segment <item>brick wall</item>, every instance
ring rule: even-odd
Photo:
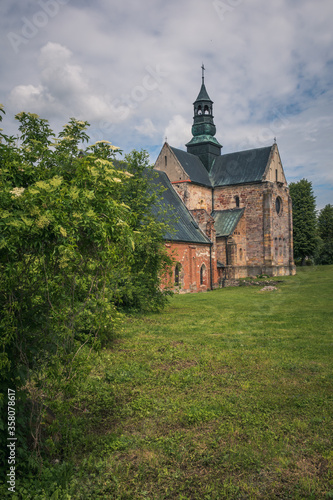
[[[210,283],[210,245],[199,244],[177,243],[165,243],[168,250],[175,259],[176,263],[172,270],[171,281],[166,278],[164,284],[164,286],[168,285],[182,293],[205,291],[211,288]],[[179,272],[179,285],[175,284],[176,264],[180,265]]]
[[[190,210],[198,210],[202,209],[207,211],[210,214],[212,211],[212,189],[210,188],[198,185],[191,182],[185,182],[177,183],[173,182],[172,184],[175,190],[178,194],[186,206]]]

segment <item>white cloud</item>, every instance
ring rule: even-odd
[[[120,103],[111,101],[110,94],[98,94],[92,83],[81,66],[73,62],[74,56],[68,48],[58,43],[48,42],[40,51],[39,63],[40,71],[38,77],[40,83],[36,86],[30,84],[15,86],[10,93],[9,100],[17,111],[27,110],[47,116],[49,115],[67,118],[69,115],[89,120],[119,122],[131,115],[131,108]]]
[[[150,119],[146,118],[146,120],[145,118],[141,124],[142,125],[135,126],[135,129],[143,135],[150,137],[154,137],[155,136],[157,131],[153,123]]]
[[[172,118],[165,129],[164,134],[164,138],[166,138],[168,143],[173,146],[179,148],[184,148],[184,144],[191,139],[191,124],[184,119],[181,115],[177,114]]]

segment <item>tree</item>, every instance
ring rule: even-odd
[[[4,403],[7,387],[23,387],[28,381],[42,393],[60,394],[64,399],[73,391],[78,380],[87,373],[89,356],[112,336],[119,324],[119,307],[123,304],[137,308],[156,309],[164,304],[167,291],[161,290],[160,283],[163,272],[170,262],[163,241],[165,226],[152,217],[151,207],[159,193],[149,193],[145,171],[150,171],[146,153],[132,152],[121,169],[115,166],[115,156],[118,150],[107,141],[101,141],[84,148],[83,143],[89,140],[86,130],[89,123],[72,118],[56,138],[47,121],[34,114],[24,112],[17,115],[20,134],[19,142],[0,132],[0,406]]]
[[[316,232],[316,205],[312,187],[312,183],[305,179],[303,179],[295,183],[291,183],[289,186],[293,207],[293,224],[294,250],[295,260],[301,261],[304,266],[306,258],[311,258],[314,256],[318,243]]]
[[[318,218],[318,234],[322,241],[322,243],[319,254],[319,258],[318,260],[320,264],[333,264],[333,206],[328,203],[320,212]]]

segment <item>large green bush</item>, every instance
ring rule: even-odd
[[[35,425],[30,444],[37,450],[40,444],[39,426],[43,407],[43,395],[64,400],[75,391],[75,385],[89,370],[89,356],[112,336],[120,321],[120,306],[154,309],[163,306],[168,291],[161,291],[160,280],[169,263],[162,237],[165,226],[151,215],[151,207],[159,193],[149,190],[149,178],[153,174],[145,152],[133,152],[125,158],[125,162],[114,162],[117,149],[105,140],[84,148],[82,144],[90,139],[86,133],[88,123],[71,119],[56,138],[47,121],[29,113],[21,113],[15,117],[19,120],[20,140],[0,133],[0,346],[1,405],[5,408],[7,387],[28,390],[29,400],[25,408],[37,407]]]

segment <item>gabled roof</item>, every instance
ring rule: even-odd
[[[208,173],[206,169],[202,163],[199,157],[176,148],[170,146],[170,148],[185,171],[188,175],[191,181],[200,184],[211,187],[211,184]]]
[[[159,197],[158,201],[153,209],[153,211],[159,220],[163,221],[163,216],[160,212],[160,209],[167,208],[167,217],[168,221],[171,221],[171,230],[165,233],[164,238],[166,241],[211,244],[210,239],[200,230],[198,225],[172,186],[166,174],[163,172],[155,170],[156,175],[151,179],[152,184],[157,187],[161,185],[166,189]]]
[[[213,164],[209,175],[211,183],[214,187],[256,182],[260,182],[262,179],[266,169],[273,146],[243,151],[222,155],[216,158]]]
[[[215,221],[216,237],[223,237],[228,236],[233,233],[240,219],[244,212],[244,208],[232,209],[220,211],[213,211],[212,215]]]
[[[170,148],[192,182],[209,187],[223,186],[240,184],[257,182],[261,182],[264,176],[270,157],[273,146],[266,147],[243,151],[217,156],[213,163],[211,170],[209,174],[198,156],[191,154],[179,149],[171,147]]]

